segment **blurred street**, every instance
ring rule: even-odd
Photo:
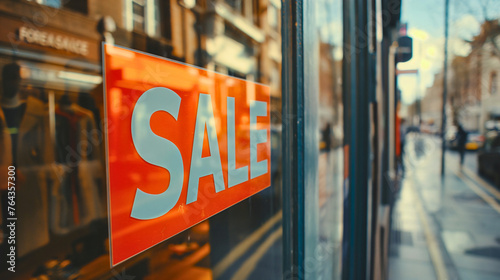
[[[490,183],[477,175],[477,161],[476,152],[467,152],[464,167],[460,169],[458,152],[446,151],[446,174],[443,181],[440,176],[441,160],[441,142],[439,137],[420,134],[409,134],[405,150],[405,161],[406,171],[395,205],[393,216],[393,229],[391,236],[389,271],[389,279],[499,279],[500,271],[500,192]]]

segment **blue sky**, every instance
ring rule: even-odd
[[[404,75],[399,77],[399,84],[403,97],[403,103],[408,104],[412,103],[418,95],[423,96],[427,87],[431,86],[434,79],[434,74],[440,72],[443,66],[444,52],[444,10],[445,0],[402,0],[402,14],[401,21],[408,23],[408,34],[414,38],[414,56],[409,62],[397,64],[399,69],[418,69],[420,74],[420,84],[418,85],[416,75]],[[463,39],[469,40],[479,32],[480,24],[486,16],[491,19],[500,17],[500,0],[450,0],[449,39],[449,55],[448,59],[450,62],[454,55],[467,55],[470,50],[468,45]]]

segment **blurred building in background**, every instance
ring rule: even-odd
[[[443,76],[442,72],[438,72],[440,73],[435,74],[434,79],[432,86],[426,89],[425,95],[422,99],[421,109],[422,111],[422,121],[426,123],[433,123],[436,127],[440,128],[442,123],[442,112]]]
[[[484,131],[486,121],[492,117],[491,114],[499,110],[500,102],[498,91],[499,81],[497,77],[497,72],[500,67],[500,50],[497,42],[500,42],[500,37],[496,38],[500,33],[500,28],[497,20],[482,22],[480,33],[474,37],[470,43],[471,51],[469,55],[465,57],[456,56],[453,59],[451,67],[450,88],[450,102],[453,114],[452,119],[456,122],[462,123],[467,129]]]
[[[470,41],[471,51],[467,56],[455,56],[451,59],[448,86],[447,117],[448,125],[456,125],[460,122],[467,130],[484,132],[487,120],[496,120],[500,118],[500,100],[498,70],[500,66],[500,28],[498,20],[492,20],[483,22],[480,33]],[[425,96],[422,101],[422,118],[424,122],[432,122],[441,127],[442,93],[443,89],[442,84],[442,71],[435,75],[433,85],[428,88]]]
[[[477,64],[471,62],[475,58],[470,55],[466,57],[456,56],[452,59],[450,70],[450,78],[448,82],[449,88],[449,107],[451,111],[450,122],[456,126],[459,121],[467,130],[479,130],[480,102],[481,99],[477,91],[477,75],[473,74],[478,72],[474,71]]]
[[[483,134],[486,128],[485,125],[488,120],[500,120],[500,93],[499,91],[500,83],[498,70],[500,69],[500,30],[499,19],[496,20],[486,21],[482,24],[480,34],[474,37],[471,43],[473,50],[471,54],[477,57],[476,68],[472,67],[475,74],[479,76],[476,83],[476,87],[471,93],[473,96],[475,91],[481,102],[479,125],[479,128]]]

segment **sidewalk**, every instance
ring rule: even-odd
[[[407,169],[393,214],[393,230],[391,237],[389,279],[446,279],[479,280],[500,279],[500,196],[498,191],[475,175],[475,170],[471,170],[466,163],[461,171],[458,162],[458,154],[454,152],[446,152],[446,174],[443,181],[440,176],[440,142],[435,138],[424,136],[421,154],[415,147],[415,139],[409,139],[406,149],[408,154],[406,163]],[[475,160],[475,155],[467,157],[467,160]]]
[[[400,194],[393,213],[393,222],[391,236],[389,256],[389,280],[414,279],[436,279],[436,273],[430,255],[426,240],[424,228],[416,206],[418,202],[409,180],[404,180]]]

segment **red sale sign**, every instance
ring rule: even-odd
[[[106,131],[111,264],[113,266],[179,233],[262,190],[270,185],[271,152],[270,147],[270,92],[269,87],[154,56],[111,45],[104,45]]]

